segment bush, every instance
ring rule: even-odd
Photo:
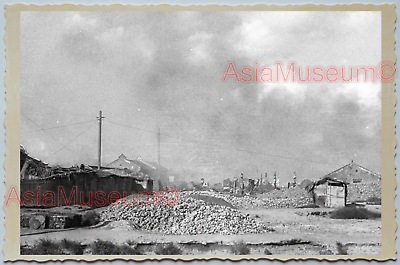
[[[348,255],[347,250],[348,247],[345,246],[339,242],[336,242],[337,247],[338,255]]]
[[[78,242],[73,241],[65,239],[63,239],[60,243],[56,243],[46,239],[41,239],[38,244],[32,247],[24,246],[20,246],[20,254],[23,255],[83,255],[86,246],[82,245]],[[138,250],[137,246],[126,245],[117,245],[109,241],[97,240],[91,246],[93,256],[94,255],[142,255],[142,253]]]
[[[65,254],[60,246],[61,245],[53,242],[53,241],[46,239],[41,239],[38,244],[30,248],[28,247],[20,247],[20,254],[23,255],[61,255]]]
[[[156,254],[159,255],[181,255],[182,253],[182,251],[172,243],[169,243],[165,246],[161,244],[157,246],[156,250]]]
[[[32,254],[32,250],[31,248],[27,246],[22,246],[21,244],[20,249],[20,255],[33,255],[35,254]]]
[[[32,255],[53,255],[64,254],[62,249],[59,244],[47,239],[41,239],[37,245],[35,247],[35,251],[36,253]]]
[[[333,219],[376,219],[381,217],[381,213],[371,211],[364,208],[357,207],[353,205],[351,205],[343,207],[331,212],[330,217]]]
[[[329,249],[321,249],[319,252],[320,255],[334,255],[334,253]]]
[[[142,255],[144,254],[140,252],[137,247],[132,247],[127,245],[123,245],[119,247],[118,254],[121,255]]]
[[[64,238],[61,242],[61,247],[69,252],[69,254],[74,255],[83,255],[83,253],[85,246],[82,245],[78,242],[73,241],[65,239]]]
[[[235,243],[232,247],[232,253],[236,255],[246,255],[250,254],[250,250],[247,246],[243,241],[239,241],[241,242]]]
[[[133,247],[128,244],[129,245],[118,245],[113,243],[109,241],[100,240],[96,240],[92,245],[92,254],[95,255],[142,255],[137,248],[138,247]]]
[[[92,245],[92,251],[93,255],[114,255],[118,254],[118,246],[111,242],[102,240],[96,240]]]

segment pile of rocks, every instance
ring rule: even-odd
[[[240,209],[244,209],[255,208],[263,207],[263,201],[258,198],[253,197],[245,195],[246,196],[234,196],[230,194],[225,193],[221,193],[209,191],[186,191],[181,193],[183,196],[188,195],[192,195],[194,194],[208,196],[217,198],[222,199],[230,203],[235,207]]]
[[[376,183],[370,182],[372,183],[353,183],[349,185],[348,186],[348,195],[347,199],[349,203],[357,201],[365,201],[371,198],[381,198],[381,183]]]
[[[271,191],[262,195],[263,206],[266,208],[294,208],[306,205],[312,203],[313,201],[312,197],[306,190],[299,187],[294,188],[284,189]]]
[[[180,223],[177,223],[172,226],[167,233],[174,234],[188,234],[192,235],[199,234],[221,234],[225,235],[251,233],[261,233],[267,231],[264,225],[251,218],[248,214],[244,215],[237,210],[227,207],[212,205],[202,205],[196,210],[187,215]]]
[[[224,206],[208,204],[203,201],[186,196],[182,194],[179,202],[174,206],[155,205],[150,201],[150,205],[129,205],[129,198],[124,202],[120,201],[111,205],[105,210],[100,213],[102,221],[116,221],[125,220],[129,221],[131,226],[137,229],[141,229],[160,232],[177,235],[187,234],[191,235],[202,234],[222,234],[227,235],[232,234],[255,233],[260,233],[268,231],[265,225],[253,219],[248,215],[243,215],[238,210]]]

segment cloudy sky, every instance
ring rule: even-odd
[[[376,66],[380,61],[380,12],[41,12],[21,12],[21,143],[31,155],[53,165],[96,164],[98,151],[98,122],[96,118],[103,110],[103,165],[109,163],[123,153],[129,158],[141,157],[146,160],[157,161],[157,130],[161,130],[161,164],[190,179],[203,177],[212,182],[244,173],[247,178],[266,172],[271,176],[275,171],[282,182],[291,180],[295,171],[299,181],[305,178],[316,179],[354,160],[359,164],[380,174],[381,145],[380,86],[379,82],[289,83],[237,82],[233,76],[222,82],[228,63],[233,62],[239,73],[243,67],[253,67],[256,61],[260,67],[273,66],[280,61],[286,72],[290,61],[301,67],[338,67]]]

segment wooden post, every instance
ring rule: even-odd
[[[101,167],[101,163],[102,149],[102,119],[106,117],[103,117],[102,115],[102,111],[99,112],[99,117],[97,117],[99,121],[99,142],[98,159],[98,169],[102,168]]]

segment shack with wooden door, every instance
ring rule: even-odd
[[[348,183],[344,181],[333,178],[328,176],[321,179],[315,182],[310,183],[306,188],[312,195],[314,203],[321,207],[336,208],[346,206],[347,194],[347,187]]]
[[[381,177],[380,175],[369,170],[351,161],[352,162],[333,171],[326,175],[322,178],[323,180],[328,179],[334,180],[330,183],[330,187],[336,184],[334,183],[339,181],[339,185],[343,186],[340,182],[346,183],[347,196],[346,197],[346,204],[359,203],[375,203],[379,203],[381,199]],[[303,183],[299,185],[309,190],[313,187],[314,183]],[[316,190],[320,189],[325,190],[321,187]]]

